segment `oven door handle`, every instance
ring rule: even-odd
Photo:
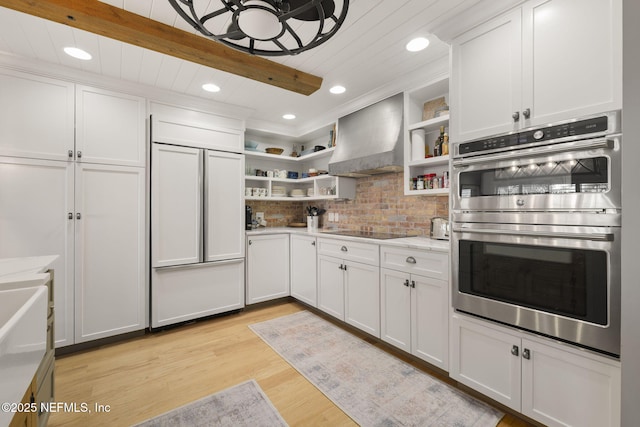
[[[516,230],[474,229],[459,227],[454,227],[452,231],[460,233],[463,232],[468,232],[476,234],[504,235],[513,236],[552,238],[564,238],[585,240],[598,241],[613,241],[615,236],[611,233],[580,233],[558,232],[539,232]]]
[[[607,139],[598,139],[594,140],[577,141],[522,150],[518,150],[485,156],[479,156],[474,158],[458,160],[453,161],[453,167],[462,168],[473,164],[518,158],[522,158],[542,156],[552,154],[582,150],[588,150],[605,148],[608,149],[613,149],[615,144],[613,140]]]

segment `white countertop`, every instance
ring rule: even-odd
[[[282,234],[284,233],[306,235],[318,237],[329,238],[351,241],[364,241],[387,246],[393,246],[424,250],[429,250],[449,253],[450,249],[450,242],[445,240],[438,240],[425,237],[404,237],[392,239],[378,239],[362,237],[356,237],[330,234],[331,231],[340,231],[338,230],[320,230],[317,232],[310,232],[304,227],[299,228],[287,227],[260,227],[260,228],[246,232],[246,236],[272,234]]]
[[[0,288],[5,289],[19,287],[26,287],[43,285],[48,281],[49,275],[46,271],[53,262],[57,259],[58,255],[52,255],[48,256],[41,256],[14,258],[6,258],[0,259]]]

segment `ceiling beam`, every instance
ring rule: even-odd
[[[110,5],[97,0],[0,0],[0,6],[15,10],[144,48],[268,84],[305,95],[310,95],[320,88],[322,82],[321,78],[275,62],[239,51],[208,39],[147,18]]]

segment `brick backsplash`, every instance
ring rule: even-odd
[[[264,212],[269,227],[274,226],[285,226],[290,223],[304,221],[306,207],[310,205],[317,206],[331,212],[339,214],[339,221],[329,223],[327,213],[321,219],[321,227],[326,228],[334,228],[396,233],[421,236],[429,235],[430,218],[437,216],[448,217],[449,201],[448,196],[404,196],[403,173],[390,173],[357,179],[356,199],[342,201],[326,200],[307,202],[285,202],[251,201],[247,203],[256,212]]]

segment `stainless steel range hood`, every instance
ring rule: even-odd
[[[404,133],[403,104],[403,94],[401,93],[343,117],[338,120],[338,132],[335,150],[328,165],[328,174],[340,176],[360,177],[384,173],[401,171],[403,167],[403,137]]]

